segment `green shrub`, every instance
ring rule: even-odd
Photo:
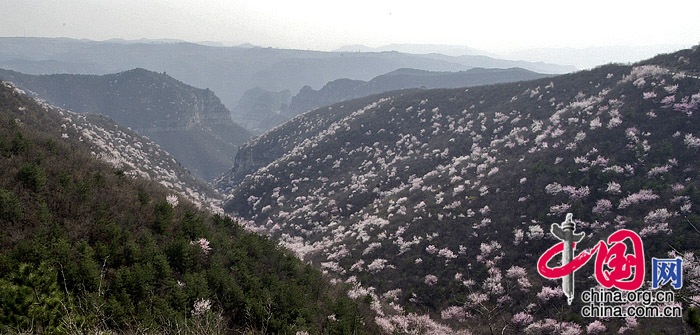
[[[22,133],[18,132],[17,132],[11,143],[11,153],[16,155],[25,152],[25,151],[29,146],[31,142],[22,135]]]
[[[40,190],[46,183],[46,179],[47,180],[45,171],[38,165],[35,163],[24,163],[20,168],[17,175],[18,179],[22,182],[24,186],[36,191]]]
[[[14,193],[10,191],[4,189],[0,189],[0,216],[10,221],[18,221],[22,214],[21,205],[18,199]]]
[[[148,193],[143,190],[139,190],[138,193],[138,199],[141,205],[145,205],[149,203],[151,199]]]
[[[11,329],[30,330],[36,333],[57,334],[65,333],[61,322],[65,311],[61,304],[64,296],[57,283],[57,273],[54,267],[42,262],[38,267],[27,264],[21,264],[18,269],[10,274],[9,278],[0,280],[0,325],[0,332],[7,331]]]
[[[157,202],[154,209],[154,226],[157,232],[164,233],[172,224],[174,216],[174,212],[172,207],[165,201]]]

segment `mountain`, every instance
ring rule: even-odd
[[[17,119],[29,128],[43,129],[43,132],[88,152],[95,157],[107,163],[125,175],[150,180],[166,187],[199,206],[221,212],[222,196],[207,184],[196,178],[168,153],[162,149],[159,145],[127,128],[119,125],[104,116],[89,113],[80,114],[59,108],[38,99],[34,104],[38,104],[42,109],[44,113],[41,118],[35,115]],[[2,82],[5,88],[10,88],[23,95],[27,93],[7,82]]]
[[[493,56],[494,55],[486,51],[459,45],[421,44],[391,44],[379,48],[379,50],[396,51],[415,54],[428,54],[435,53],[450,56],[479,55],[488,56]]]
[[[110,43],[131,44],[167,44],[182,43],[186,43],[186,41],[178,39],[151,39],[143,38],[135,40],[130,40],[119,38],[113,38],[105,41]]]
[[[622,227],[641,235],[647,267],[652,259],[683,257],[683,288],[670,291],[685,314],[700,295],[698,254],[700,242],[700,160],[700,46],[627,66],[610,65],[566,75],[523,82],[454,89],[396,91],[339,103],[310,111],[248,142],[239,150],[234,168],[217,182],[217,188],[230,197],[223,209],[251,221],[259,230],[279,239],[304,259],[364,289],[378,304],[374,309],[382,312],[375,319],[385,333],[409,333],[408,326],[418,323],[469,330],[474,333],[580,333],[606,329],[610,332],[677,333],[690,332],[682,318],[581,318],[580,292],[599,287],[593,277],[595,261],[577,270],[575,278],[576,298],[568,305],[559,280],[548,280],[537,273],[538,258],[559,241],[550,234],[550,224],[563,222],[566,213],[572,213],[578,232],[586,233],[576,254],[606,239]],[[647,268],[643,290],[650,290],[651,266]]]
[[[362,45],[348,45],[340,47],[335,51],[342,52],[375,52],[394,51],[413,54],[428,54],[435,53],[450,56],[477,55],[490,56],[495,56],[491,53],[486,51],[459,45],[422,44],[392,44],[373,48]]]
[[[551,64],[544,62],[540,60],[534,61],[510,60],[480,55],[466,55],[454,57],[434,53],[425,55],[425,57],[437,60],[451,60],[463,64],[475,64],[471,67],[492,68],[499,68],[503,69],[512,68],[521,68],[540,73],[557,74],[572,72],[576,70],[576,67],[569,65],[559,65],[559,71],[552,71]]]
[[[491,69],[475,68],[466,71],[452,72],[437,72],[412,69],[400,69],[374,78],[367,82],[342,79],[330,82],[317,91],[306,85],[298,94],[292,98],[289,108],[291,116],[313,109],[345,100],[367,96],[383,92],[411,88],[448,88],[467,87],[499,83],[531,80],[549,76],[518,68],[504,69]]]
[[[289,103],[291,98],[291,92],[288,90],[283,90],[279,92],[273,92],[265,90],[259,87],[255,87],[246,91],[232,111],[233,118],[237,120],[241,125],[255,133],[261,133],[271,128],[288,120],[287,112]]]
[[[231,121],[230,113],[212,91],[196,88],[185,84],[163,73],[157,73],[142,69],[135,69],[124,72],[106,75],[28,75],[12,71],[0,70],[0,79],[14,82],[18,87],[31,92],[52,104],[80,113],[99,113],[152,139],[172,155],[195,175],[205,180],[211,180],[230,168],[238,146],[247,140],[251,135],[248,131]]]
[[[121,136],[111,138],[114,129],[85,128],[86,115],[78,115],[35,101],[7,82],[0,84],[0,264],[0,333],[68,334],[101,333],[221,334],[262,333],[289,334],[376,334],[367,305],[354,303],[349,285],[330,283],[329,278],[281,248],[276,241],[248,232],[231,218],[198,210],[191,202],[160,185],[100,160],[100,153],[91,152],[96,135],[107,135],[118,152],[129,151],[121,145],[143,144]],[[137,148],[153,154],[157,147]]]
[[[304,86],[297,95],[290,97],[289,90],[273,92],[256,87],[245,92],[238,104],[233,110],[233,118],[237,120],[248,129],[256,133],[262,133],[266,130],[283,123],[301,113],[318,107],[330,105],[342,101],[394,90],[410,88],[442,88],[467,87],[488,84],[526,80],[550,76],[516,68],[510,69],[486,69],[476,68],[465,71],[455,72],[446,72],[428,71],[413,69],[400,69],[373,78],[369,81],[354,80],[346,78],[331,81],[318,91],[308,86]]]
[[[245,91],[257,87],[273,92],[286,90],[297,92],[305,85],[318,88],[330,81],[340,78],[366,80],[402,68],[413,68],[432,71],[461,71],[476,67],[493,67],[485,65],[484,60],[501,68],[519,67],[542,73],[566,73],[574,69],[551,64],[506,61],[498,62],[494,59],[486,57],[466,58],[430,55],[417,55],[395,52],[372,52],[364,53],[303,51],[243,46],[239,47],[215,47],[189,43],[146,43],[75,40],[62,38],[7,38],[0,38],[0,67],[29,74],[52,74],[64,72],[83,74],[104,74],[120,72],[135,68],[143,68],[158,72],[165,72],[179,80],[197,87],[211,88],[228,108],[232,108],[238,104]]]
[[[376,49],[365,45],[359,44],[354,44],[352,45],[344,45],[334,50],[336,52],[372,52],[376,51]]]

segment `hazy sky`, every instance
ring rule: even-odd
[[[171,38],[193,41],[224,41],[287,48],[330,50],[349,44],[376,46],[393,43],[420,43],[462,45],[495,52],[524,48],[549,47],[580,47],[614,45],[641,45],[670,44],[688,46],[700,43],[700,0],[673,1],[561,0],[543,1],[523,0],[445,1],[439,0],[409,1],[354,0],[350,1],[310,0],[267,1],[259,0],[0,0],[0,36],[28,36],[84,38],[96,40],[110,39]]]

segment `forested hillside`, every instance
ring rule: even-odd
[[[218,333],[279,334],[321,333],[327,334],[374,333],[369,310],[350,300],[343,285],[331,285],[327,278],[280,247],[276,241],[250,233],[228,217],[201,211],[183,196],[118,166],[99,160],[88,150],[96,145],[90,138],[117,133],[87,127],[81,115],[70,113],[36,102],[8,83],[1,83],[0,95],[0,333],[80,334],[85,333],[180,333],[214,334]]]
[[[638,233],[644,240],[645,259],[683,257],[684,285],[675,298],[684,310],[698,304],[700,271],[696,259],[700,242],[700,166],[697,158],[700,147],[700,51],[698,47],[631,65],[606,65],[589,71],[526,82],[467,88],[393,92],[325,107],[301,115],[244,145],[239,151],[234,169],[217,182],[218,189],[231,197],[224,209],[251,221],[250,225],[283,241],[301,257],[358,285],[382,304],[374,305],[378,322],[385,332],[409,333],[411,325],[430,324],[433,330],[445,325],[478,333],[559,333],[580,334],[586,331],[687,333],[683,318],[623,319],[580,318],[582,303],[578,298],[569,306],[558,281],[544,279],[535,269],[539,256],[558,241],[549,233],[550,224],[563,222],[566,213],[572,213],[578,230],[587,233],[579,248],[589,248],[622,227]],[[576,290],[595,287],[591,264],[576,275]]]

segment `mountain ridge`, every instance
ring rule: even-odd
[[[393,51],[417,54],[443,54],[449,56],[478,55],[493,57],[496,55],[490,52],[473,48],[467,46],[455,45],[427,44],[411,44],[405,43],[403,44],[390,44],[374,48],[363,45],[350,45],[342,46],[334,51],[345,52],[355,52],[359,51],[364,52],[374,52]]]
[[[527,80],[550,76],[518,68],[502,69],[492,69],[474,68],[464,71],[453,72],[439,71],[429,71],[410,68],[402,68],[377,76],[367,81],[344,78],[334,80],[327,83],[319,90],[315,90],[308,85],[301,88],[299,92],[290,98],[290,93],[287,89],[279,92],[271,92],[258,87],[246,91],[233,112],[237,120],[241,120],[246,127],[256,132],[263,132],[299,114],[315,108],[333,104],[337,102],[376,94],[394,90],[416,88],[444,88],[467,87],[504,82]]]
[[[354,79],[366,80],[399,68],[410,67],[428,70],[455,71],[484,66],[479,59],[448,57],[443,59],[395,52],[367,53],[349,53],[263,48],[229,47],[212,47],[191,43],[158,44],[154,43],[117,43],[60,39],[25,38],[0,38],[0,67],[30,74],[52,74],[63,71],[85,74],[103,74],[119,72],[139,67],[158,72],[166,72],[173,77],[196,87],[208,87],[217,94],[230,110],[237,105],[244,92],[250,88],[259,87],[269,91],[278,92],[287,89],[295,93],[304,86],[319,87],[332,80],[347,77]],[[572,71],[572,68],[552,65],[544,72],[541,66],[537,66],[538,72],[560,73]],[[530,63],[499,62],[498,67],[528,67]]]
[[[401,68],[373,78],[366,82],[352,81],[346,78],[330,82],[318,91],[313,91],[310,87],[306,86],[293,98],[289,108],[292,115],[326,105],[332,104],[339,101],[352,99],[395,90],[413,88],[445,88],[468,87],[506,82],[511,82],[535,79],[549,76],[518,68],[498,69],[474,68],[464,71],[453,72],[431,71],[407,68]],[[304,100],[319,101],[321,103],[304,103]],[[331,98],[322,98],[328,94]]]
[[[76,148],[89,152],[96,158],[110,165],[127,176],[149,180],[163,186],[187,199],[199,207],[222,213],[222,196],[207,184],[191,175],[173,156],[151,140],[101,115],[88,113],[80,114],[56,107],[41,99],[33,98],[32,103],[42,108],[44,115],[34,118],[17,119],[29,128],[44,128],[45,134],[58,138]],[[1,81],[4,90],[12,90],[19,95],[26,95],[26,92],[14,86],[11,82]]]

